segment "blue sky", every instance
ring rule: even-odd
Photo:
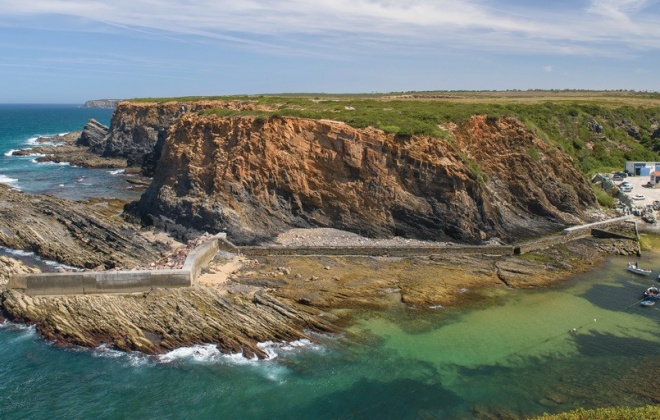
[[[0,5],[0,103],[80,103],[86,99],[301,92],[352,93],[422,90],[543,89],[628,89],[660,92],[660,0],[561,0],[549,1],[495,0],[81,0],[1,0]]]

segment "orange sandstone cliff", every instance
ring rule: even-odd
[[[586,179],[575,169],[567,155],[542,141],[515,119],[475,116],[464,123],[446,126],[447,139],[420,136],[398,137],[373,129],[357,129],[336,121],[275,117],[268,118],[203,116],[182,111],[181,104],[174,104],[169,111],[169,128],[144,127],[134,118],[130,128],[138,140],[150,130],[162,132],[153,183],[133,210],[145,219],[158,223],[173,223],[203,231],[226,231],[236,243],[258,242],[291,227],[323,226],[349,230],[373,237],[397,236],[476,243],[495,238],[507,241],[549,232],[584,219],[587,212],[598,205]],[[120,105],[113,119],[113,130],[119,130],[121,121],[136,113],[155,113],[151,121],[160,121],[164,106]],[[115,147],[121,148],[121,136],[116,136]]]

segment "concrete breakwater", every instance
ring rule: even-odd
[[[15,289],[21,289],[30,296],[51,295],[97,294],[106,293],[132,293],[148,291],[154,288],[165,288],[188,287],[192,285],[202,270],[217,253],[221,246],[220,244],[226,240],[226,234],[222,233],[216,235],[210,240],[193,249],[188,255],[182,269],[160,270],[103,271],[30,274],[12,276],[9,281],[8,288]]]

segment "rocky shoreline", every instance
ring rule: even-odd
[[[79,145],[78,142],[83,132],[77,131],[51,137],[41,137],[36,139],[36,145],[28,148],[12,151],[12,156],[35,156],[36,162],[68,163],[74,166],[86,168],[98,168],[121,169],[127,168],[127,164],[126,159],[102,157],[90,151],[89,147],[83,145]]]
[[[224,230],[237,242],[267,241],[275,246],[373,246],[410,247],[442,243],[500,243],[500,239],[528,237],[591,217],[595,200],[589,185],[565,156],[553,152],[516,120],[479,117],[452,129],[468,160],[447,141],[412,137],[405,142],[377,130],[356,130],[342,123],[290,118],[247,118],[227,119],[195,115],[194,110],[222,107],[253,109],[242,103],[136,104],[121,102],[113,116],[112,129],[91,120],[82,131],[39,141],[56,143],[13,153],[40,154],[39,160],[93,167],[126,168],[157,176],[139,203],[128,207],[135,216],[162,222],[179,240]],[[510,288],[544,287],[594,267],[611,254],[632,255],[638,250],[631,240],[583,239],[527,255],[434,255],[422,257],[252,257],[220,253],[193,287],[133,294],[30,297],[16,290],[4,290],[0,298],[3,318],[35,325],[41,336],[63,345],[98,346],[155,354],[184,346],[213,343],[224,352],[266,357],[258,342],[306,339],[312,332],[337,332],[351,309],[400,307],[431,310],[454,305],[488,304],[492,295]],[[48,196],[30,195],[0,185],[0,245],[23,250],[82,269],[104,270],[175,267],[186,252],[174,238],[143,229],[125,210],[124,203],[111,200],[76,202]],[[0,260],[0,281],[10,275],[34,270],[5,257]],[[548,170],[557,176],[541,182],[524,174]],[[530,157],[526,147],[536,147],[548,156],[538,161]],[[480,179],[470,167],[475,161],[483,171]],[[513,146],[521,150],[512,161],[509,153]],[[339,226],[345,229],[288,229]],[[484,150],[497,151],[502,158],[494,158]],[[532,185],[532,198],[524,194]]]
[[[213,344],[226,353],[241,353],[248,357],[264,358],[268,355],[257,344],[267,341],[292,341],[309,337],[312,332],[337,332],[350,318],[351,310],[370,308],[380,310],[394,307],[427,310],[459,305],[488,305],[493,297],[509,288],[545,287],[597,266],[612,254],[631,255],[636,252],[635,243],[629,240],[587,238],[525,256],[497,256],[479,255],[402,258],[372,257],[305,257],[283,256],[252,259],[241,255],[221,252],[204,271],[195,287],[180,289],[156,289],[146,293],[123,295],[99,295],[31,297],[14,290],[5,290],[1,296],[2,313],[6,319],[35,325],[42,336],[59,344],[92,347],[103,345],[120,350],[159,354],[176,348],[200,344]],[[324,229],[290,231],[276,239],[281,244],[292,243],[315,244],[339,241],[357,246],[369,240],[347,232]]]

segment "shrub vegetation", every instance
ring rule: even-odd
[[[267,111],[237,111],[225,109],[210,109],[203,113],[223,116],[254,116],[264,119],[280,116],[335,120],[344,122],[356,128],[374,127],[401,137],[417,135],[437,137],[450,141],[449,134],[441,127],[449,123],[460,123],[475,115],[486,115],[491,122],[502,116],[514,117],[522,122],[542,140],[570,155],[579,169],[587,175],[623,169],[626,160],[660,161],[660,94],[625,91],[607,92],[572,91],[511,91],[507,92],[422,92],[382,95],[272,95],[216,97],[144,98],[131,100],[139,102],[197,101],[204,100],[242,101],[254,103]],[[541,158],[537,150],[529,149],[529,156],[535,159]]]

